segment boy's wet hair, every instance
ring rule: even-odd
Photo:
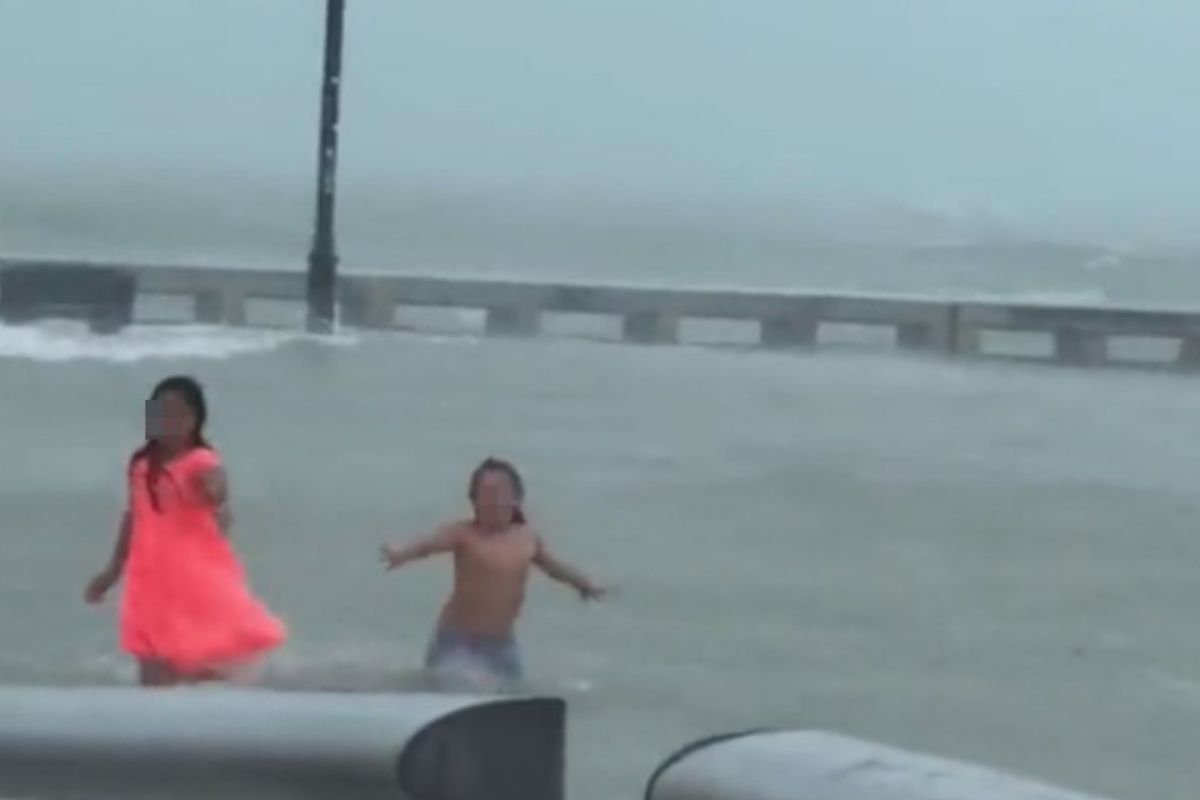
[[[516,499],[511,524],[522,525],[528,524],[521,505],[525,495],[524,482],[519,472],[513,464],[505,460],[492,457],[487,457],[473,472],[470,479],[468,496],[473,503],[477,498],[480,482],[489,473],[501,473],[510,481]]]
[[[189,376],[178,375],[166,378],[156,385],[149,398],[149,402],[160,400],[167,393],[176,393],[190,409],[196,422],[191,443],[193,447],[211,447],[202,434],[207,418],[207,405],[203,389],[197,381]],[[163,473],[162,461],[157,442],[153,437],[148,436],[146,441],[132,456],[129,462],[130,470],[140,460],[144,458],[148,460],[146,479],[147,488],[152,506],[156,511],[160,509],[156,485],[158,479]]]

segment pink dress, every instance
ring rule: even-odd
[[[133,531],[125,571],[125,584],[120,613],[120,640],[122,648],[139,660],[162,661],[184,675],[250,661],[285,642],[287,629],[250,591],[244,570],[217,521],[216,512],[200,487],[199,476],[221,462],[214,450],[198,447],[163,466],[156,483],[158,509],[153,506],[146,482],[148,459],[139,459],[129,470],[129,499]]]

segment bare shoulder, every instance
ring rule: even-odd
[[[435,533],[435,538],[442,541],[451,546],[456,546],[470,536],[474,528],[469,521],[463,520],[459,520],[446,523],[439,527]]]
[[[540,530],[534,526],[530,525],[522,525],[513,532],[523,539],[524,543],[528,546],[535,557],[540,556],[545,548],[545,543],[544,538]]]

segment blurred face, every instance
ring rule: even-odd
[[[481,476],[473,500],[477,522],[484,527],[495,528],[506,527],[512,523],[514,512],[518,502],[513,485],[505,473],[498,471],[488,471]]]
[[[146,409],[146,436],[170,445],[190,441],[196,426],[196,418],[191,409],[178,393],[169,391],[147,401]]]

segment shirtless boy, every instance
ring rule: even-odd
[[[515,467],[504,461],[488,458],[475,470],[470,479],[469,496],[475,511],[473,519],[449,523],[432,535],[403,546],[384,546],[381,559],[389,570],[440,553],[454,553],[454,589],[443,607],[426,658],[426,668],[435,674],[459,666],[484,669],[493,678],[512,683],[524,677],[514,630],[523,604],[531,566],[536,566],[551,578],[575,589],[583,600],[599,600],[606,590],[573,567],[555,558],[537,532],[528,526],[521,506],[524,496],[523,482]]]

